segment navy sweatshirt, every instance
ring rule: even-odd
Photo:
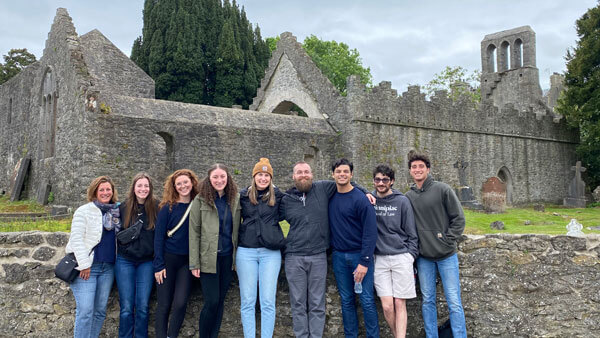
[[[177,203],[172,206],[171,212],[168,204],[162,207],[158,215],[155,228],[154,247],[154,259],[153,264],[155,273],[165,269],[164,256],[164,252],[180,255],[189,255],[189,215],[180,228],[174,233],[173,237],[167,237],[167,232],[177,225],[187,209],[190,203]]]
[[[373,260],[373,255],[377,240],[377,228],[375,211],[365,194],[357,189],[353,189],[349,192],[345,193],[336,192],[329,202],[329,221],[331,232],[331,244],[334,250],[344,252],[350,252],[361,253],[360,264],[367,267]]]

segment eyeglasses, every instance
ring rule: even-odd
[[[388,177],[384,178],[375,178],[372,180],[376,183],[380,183],[381,182],[385,184],[389,183],[390,182],[390,178],[386,178]]]

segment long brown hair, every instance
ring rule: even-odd
[[[217,169],[221,169],[224,170],[227,176],[227,183],[224,190],[224,193],[227,199],[227,202],[231,208],[238,192],[238,188],[229,172],[228,168],[225,165],[217,163],[212,166],[208,171],[207,176],[200,182],[199,187],[199,196],[204,199],[205,202],[214,209],[215,207],[215,196],[217,193],[210,182],[210,176],[213,171]]]
[[[198,193],[198,182],[199,180],[197,176],[192,170],[186,169],[179,169],[174,172],[166,178],[164,185],[163,194],[159,207],[160,208],[167,204],[169,205],[169,209],[172,210],[172,206],[176,203],[179,198],[179,195],[175,188],[175,180],[179,177],[184,175],[188,177],[191,181],[192,185],[192,189],[190,195],[191,201]]]
[[[89,202],[95,201],[97,198],[97,191],[100,184],[105,183],[110,183],[113,194],[110,203],[116,203],[118,199],[118,195],[113,180],[108,176],[99,176],[93,180],[90,184],[87,189],[87,198]]]
[[[268,206],[274,206],[276,201],[275,193],[273,184],[271,176],[271,181],[269,182],[268,191],[267,193],[263,195],[262,200],[267,202]],[[256,205],[258,204],[258,189],[255,182],[255,177],[253,177],[251,185],[248,191],[248,196],[251,204]]]
[[[153,185],[152,180],[149,175],[143,172],[140,172],[134,176],[128,193],[128,197],[125,206],[125,212],[123,225],[124,229],[133,224],[135,220],[133,216],[138,214],[138,205],[135,193],[135,186],[138,180],[145,178],[149,183],[149,193],[144,203],[144,208],[148,222],[147,229],[151,230],[154,229],[156,217],[158,212],[157,207],[157,200],[154,196]]]

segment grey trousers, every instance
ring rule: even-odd
[[[327,262],[327,257],[325,252],[316,255],[306,256],[286,255],[285,260],[285,271],[289,287],[289,291],[294,333],[297,338],[318,338],[322,337],[326,318],[325,309],[326,300],[325,296],[326,288]]]

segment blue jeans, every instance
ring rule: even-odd
[[[279,250],[272,250],[265,248],[252,248],[238,247],[236,255],[236,264],[239,283],[241,303],[241,314],[244,336],[246,338],[255,337],[256,328],[255,321],[255,307],[257,296],[257,282],[260,294],[261,326],[261,338],[272,337],[275,323],[275,313],[277,282],[281,264],[281,254]]]
[[[358,318],[355,304],[354,281],[354,277],[353,273],[360,261],[360,253],[350,253],[333,251],[332,259],[332,263],[337,285],[341,300],[344,329],[345,337],[358,337]],[[363,291],[359,296],[363,312],[367,337],[379,337],[379,330],[378,317],[374,294],[374,265],[372,261],[367,268],[369,268],[362,282]]]
[[[148,336],[149,297],[154,283],[154,274],[152,261],[140,262],[135,262],[127,259],[120,255],[117,255],[115,266],[115,276],[119,294],[120,313],[119,328],[119,338],[130,337],[142,338]]]
[[[72,291],[76,302],[76,312],[74,330],[74,338],[80,338],[98,337],[101,331],[106,315],[106,308],[108,299],[112,286],[114,278],[114,264],[106,263],[93,263],[91,267],[90,276],[88,280],[84,280],[78,276],[70,285]]]
[[[464,313],[461,301],[461,297],[459,273],[459,268],[457,254],[451,256],[439,261],[432,261],[422,257],[418,257],[417,262],[418,277],[422,296],[422,313],[426,335],[426,337],[438,338],[437,321],[436,290],[436,281],[437,273],[439,272],[446,300],[448,305],[453,336],[457,338],[463,337],[467,337]]]

